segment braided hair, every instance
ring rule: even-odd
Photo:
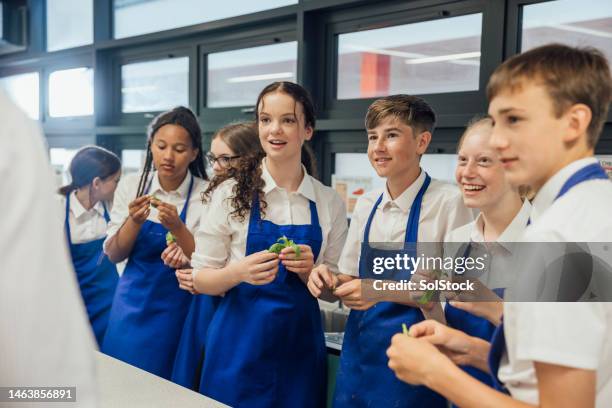
[[[180,126],[186,130],[190,136],[193,148],[199,150],[196,159],[189,164],[189,169],[192,174],[205,180],[208,180],[203,157],[202,140],[201,130],[196,117],[190,109],[182,106],[178,106],[155,117],[149,125],[147,131],[147,142],[145,163],[139,181],[136,198],[144,194],[151,170],[153,161],[151,149],[151,144],[156,133],[161,127],[171,124]]]

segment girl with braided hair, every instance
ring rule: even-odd
[[[107,332],[102,347],[103,352],[166,379],[170,378],[175,355],[184,320],[191,302],[191,296],[177,287],[173,269],[165,264],[162,254],[168,255],[166,248],[174,242],[186,256],[190,257],[195,247],[193,233],[199,224],[201,205],[200,194],[206,187],[207,176],[204,166],[200,127],[194,114],[186,107],[177,107],[156,117],[149,126],[145,164],[141,174],[126,176],[118,186],[104,250],[113,262],[128,261],[125,270],[119,281],[110,315]]]

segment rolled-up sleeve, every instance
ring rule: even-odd
[[[213,268],[220,268],[225,266],[230,257],[233,230],[230,219],[231,207],[231,203],[229,199],[232,193],[232,184],[225,182],[219,186],[212,194],[207,204],[203,206],[200,220],[200,224],[194,236],[196,245],[191,264],[194,269]]]
[[[125,222],[129,214],[128,204],[136,197],[130,197],[130,192],[132,185],[134,182],[134,175],[128,175],[120,180],[114,195],[113,204],[110,216],[110,220],[107,226],[107,236],[104,242],[104,251],[107,252],[107,246],[110,240],[118,231]]]

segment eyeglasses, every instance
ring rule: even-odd
[[[239,155],[231,156],[220,156],[216,157],[216,156],[210,152],[206,154],[206,158],[208,161],[211,167],[214,166],[215,162],[218,162],[221,167],[224,168],[229,168],[231,165],[231,161],[241,157]]]

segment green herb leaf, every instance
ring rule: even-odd
[[[402,326],[403,334],[410,336],[409,331],[405,323],[402,323]]]
[[[284,247],[284,245],[278,242],[270,246],[269,251],[270,252],[272,252],[278,254],[281,252]]]
[[[176,242],[176,239],[171,232],[168,232],[166,235],[166,241],[167,245],[169,245]]]
[[[300,258],[301,254],[301,250],[299,246],[292,241],[290,241],[290,245],[293,249],[295,253],[295,259],[297,260]]]

